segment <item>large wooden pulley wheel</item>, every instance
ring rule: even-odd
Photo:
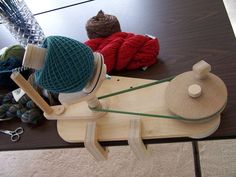
[[[166,91],[165,97],[167,105],[169,109],[172,113],[181,117],[187,120],[195,121],[201,120],[205,120],[213,118],[218,116],[223,110],[226,104],[227,100],[227,89],[223,81],[217,76],[211,73],[210,74],[211,68],[209,64],[202,60],[193,66],[193,70],[188,72],[183,73],[175,77],[169,84]]]

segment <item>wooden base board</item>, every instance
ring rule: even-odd
[[[127,140],[129,134],[130,120],[136,118],[141,118],[142,124],[142,130],[141,135],[143,139],[165,138],[178,137],[199,137],[199,138],[207,136],[215,130],[217,129],[220,121],[220,117],[219,115],[207,122],[203,123],[188,123],[172,119],[168,119],[145,117],[112,113],[108,113],[100,118],[96,119],[98,132],[97,137],[99,141],[106,141]],[[126,111],[140,112],[144,113],[157,114],[172,115],[166,107],[165,96],[165,92],[169,82],[164,83],[126,93],[109,98],[103,99],[109,106],[107,106],[111,109]],[[58,132],[62,139],[68,142],[74,143],[79,142],[84,142],[87,122],[92,120],[77,120],[75,119],[71,120],[61,119],[57,121],[57,126]],[[152,80],[139,79],[123,77],[117,77],[113,76],[111,80],[106,80],[103,84],[98,92],[97,97],[106,94],[152,82]],[[75,112],[84,112],[83,108],[83,104],[79,103],[72,106],[77,108]]]

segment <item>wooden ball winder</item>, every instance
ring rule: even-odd
[[[85,146],[94,157],[98,160],[105,160],[107,157],[107,149],[100,146],[99,141],[107,141],[128,140],[130,147],[136,156],[141,159],[149,156],[149,151],[143,143],[141,139],[149,139],[179,137],[203,138],[212,134],[218,127],[220,123],[220,115],[227,103],[227,89],[223,81],[218,77],[210,72],[212,67],[203,60],[197,63],[193,66],[192,70],[181,74],[177,76],[157,81],[125,77],[113,76],[107,80],[106,75],[106,67],[104,63],[102,55],[98,53],[94,53],[94,73],[92,79],[82,91],[73,93],[59,93],[59,100],[62,105],[53,106],[49,106],[43,99],[17,71],[10,76],[44,112],[44,116],[50,120],[57,120],[57,130],[62,139],[71,143],[84,142]],[[46,49],[41,48],[28,44],[23,63],[25,67],[39,69],[43,66]]]

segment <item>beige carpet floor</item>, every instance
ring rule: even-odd
[[[45,150],[18,151],[0,152],[0,177],[194,177],[194,172],[192,150],[191,143],[174,143],[170,144],[163,144],[149,145],[149,147],[152,152],[152,157],[145,161],[136,160],[128,146],[114,147],[109,147],[109,160],[102,162],[96,162],[85,149],[67,149]],[[236,177],[236,141],[227,140],[225,141],[218,141],[200,142],[199,144],[203,177]]]

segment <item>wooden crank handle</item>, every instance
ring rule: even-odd
[[[195,76],[199,79],[203,79],[207,78],[208,75],[211,70],[211,65],[206,62],[203,60],[199,61],[198,63],[194,64],[192,69],[195,74]]]
[[[194,65],[192,69],[194,73],[196,78],[202,80],[207,78],[209,73],[211,70],[211,65],[210,65],[206,62],[203,60],[200,61]],[[191,85],[188,88],[188,95],[192,98],[196,98],[200,96],[201,96],[202,92],[202,89],[200,85],[196,83]]]

